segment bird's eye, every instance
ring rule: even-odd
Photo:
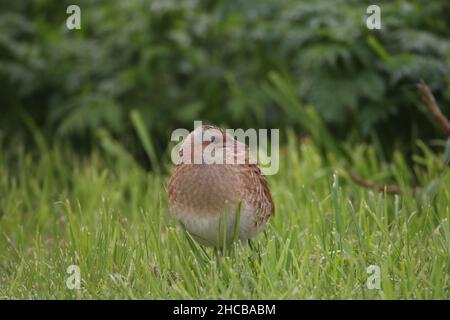
[[[211,142],[215,142],[216,138],[217,137],[213,136],[211,138]]]

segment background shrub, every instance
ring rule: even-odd
[[[144,1],[76,1],[82,11],[82,30],[70,31],[65,28],[66,7],[73,2],[43,0],[35,1],[20,0],[0,3],[0,85],[1,107],[0,130],[9,140],[24,135],[23,117],[30,116],[50,141],[61,140],[85,149],[97,143],[95,132],[103,127],[135,153],[142,152],[140,144],[134,143],[136,139],[129,113],[135,109],[141,114],[159,151],[165,148],[170,131],[177,127],[192,128],[192,120],[198,119],[232,127],[293,127],[299,131],[305,129],[298,117],[287,116],[292,113],[275,101],[270,93],[275,88],[270,75],[274,71],[296,88],[296,98],[304,105],[312,105],[336,137],[363,139],[376,136],[386,148],[394,146],[408,152],[414,138],[441,137],[441,132],[418,107],[421,103],[415,85],[420,79],[429,84],[445,113],[449,113],[450,37],[450,4],[447,0],[381,1],[383,30],[367,30],[365,23],[367,2],[348,0],[330,1],[258,0],[174,1],[166,0]]]

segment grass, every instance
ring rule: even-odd
[[[230,298],[245,299],[449,299],[450,197],[450,174],[440,155],[435,155],[419,141],[412,169],[408,169],[404,158],[397,153],[390,164],[379,160],[374,146],[360,145],[351,149],[352,168],[375,182],[392,181],[406,190],[401,196],[393,196],[364,189],[353,184],[343,170],[344,163],[331,155],[322,158],[312,142],[299,143],[291,136],[281,153],[280,173],[269,178],[277,213],[270,221],[266,230],[254,239],[252,245],[234,245],[224,256],[197,245],[168,214],[165,188],[168,178],[167,167],[162,166],[160,175],[146,172],[116,143],[104,133],[99,133],[103,148],[94,152],[87,158],[76,157],[68,147],[48,147],[38,138],[39,154],[27,151],[19,144],[7,150],[0,147],[0,299],[74,299],[83,298],[117,299],[191,298],[214,299]],[[81,273],[81,289],[70,290],[66,287],[67,269],[72,264],[79,265]],[[381,271],[381,290],[369,290],[366,285],[369,265],[378,265]],[[414,194],[406,188],[415,181],[426,187],[422,193]]]

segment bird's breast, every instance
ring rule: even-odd
[[[217,165],[194,164],[190,165],[183,165],[178,168],[171,180],[169,184],[169,204],[175,216],[179,212],[195,212],[198,216],[207,215],[216,215],[224,212],[227,206],[233,206],[242,200],[243,192],[238,174],[236,174],[236,168],[226,165]]]

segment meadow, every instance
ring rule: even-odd
[[[67,28],[68,10],[73,0],[0,1],[0,299],[411,299],[449,299],[450,275],[450,120],[450,0],[379,1],[381,30],[367,28],[367,9],[373,1],[349,0],[191,0],[101,1],[79,0],[81,30]],[[280,171],[268,178],[276,209],[265,230],[249,244],[236,243],[220,252],[199,246],[170,215],[168,209],[166,187],[174,165],[170,162],[171,134],[178,128],[192,129],[195,120],[229,129],[280,129]]]
[[[300,139],[288,129],[280,156],[280,172],[268,178],[277,210],[266,229],[254,239],[251,245],[236,243],[222,253],[197,245],[190,237],[169,215],[165,189],[172,165],[168,163],[149,173],[116,141],[105,133],[99,137],[101,146],[86,156],[77,155],[67,146],[58,144],[50,146],[36,133],[34,153],[20,144],[6,150],[4,141],[0,141],[0,299],[329,299],[449,299],[450,232],[449,228],[450,206],[450,172],[441,154],[432,152],[423,142],[417,141],[411,163],[400,153],[395,153],[391,162],[381,159],[375,145],[360,144],[343,146],[351,155],[350,163],[346,163],[332,153],[323,154],[310,139]],[[390,181],[398,185],[403,193],[395,195],[363,188],[349,179],[348,166],[374,182]],[[71,274],[66,271],[70,265],[80,266],[81,289],[69,289],[66,283]],[[367,287],[369,265],[378,266],[380,271],[380,289]],[[414,184],[421,185],[421,190],[411,189]]]

